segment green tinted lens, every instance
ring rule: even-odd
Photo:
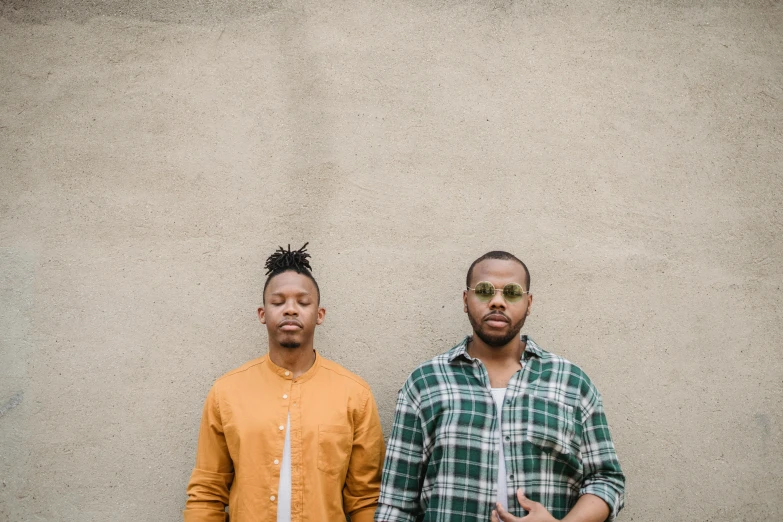
[[[506,300],[511,303],[519,301],[523,297],[525,293],[523,289],[520,284],[514,283],[510,283],[505,285],[503,289],[503,295]]]
[[[495,293],[495,287],[491,283],[487,282],[480,282],[476,284],[474,291],[477,298],[483,301],[489,301],[494,297]]]

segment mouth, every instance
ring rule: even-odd
[[[484,317],[484,323],[488,326],[492,328],[504,328],[510,323],[509,319],[502,314],[497,313],[493,313],[488,315]]]
[[[295,331],[300,330],[303,328],[302,324],[297,321],[293,320],[285,320],[278,324],[279,329],[283,331]]]

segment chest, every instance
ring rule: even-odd
[[[290,416],[292,427],[304,433],[317,432],[320,425],[341,426],[346,431],[352,428],[352,397],[338,389],[330,389],[326,390],[308,383],[299,384],[289,380],[277,383],[273,383],[229,397],[221,403],[221,414],[227,434],[234,434],[238,439],[283,430]]]
[[[490,438],[502,420],[503,427],[521,434],[529,431],[531,426],[551,426],[558,430],[571,428],[579,421],[579,391],[570,385],[567,379],[542,379],[540,371],[534,365],[513,371],[492,372],[478,363],[455,373],[427,390],[427,394],[421,404],[421,414],[427,433],[433,438],[450,433],[468,435],[481,439]],[[502,401],[496,401],[490,388],[506,388]]]
[[[522,371],[522,364],[515,364],[517,365],[510,366],[506,365],[498,366],[487,365],[486,370],[491,388],[506,388],[512,377],[517,373]]]

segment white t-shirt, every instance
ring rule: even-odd
[[[498,415],[498,437],[499,447],[497,501],[506,509],[508,509],[507,482],[506,477],[506,469],[504,456],[502,432],[502,415],[503,403],[507,388],[491,388],[492,395],[497,407]]]
[[[280,471],[280,477],[278,491],[277,522],[290,522],[291,518],[291,487],[292,483],[291,466],[291,450],[290,427],[290,414],[289,412],[285,433],[284,451]]]

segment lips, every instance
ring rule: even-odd
[[[506,326],[510,323],[509,319],[505,315],[498,313],[491,313],[484,317],[484,321],[487,326],[495,328],[502,328]]]
[[[286,331],[293,331],[298,330],[303,328],[302,324],[298,321],[290,319],[282,321],[278,325],[279,329]]]

